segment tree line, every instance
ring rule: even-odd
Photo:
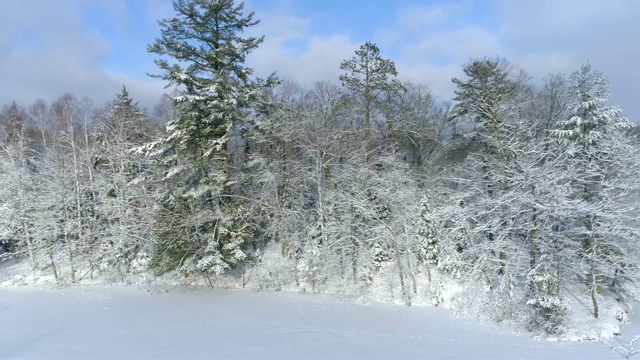
[[[424,299],[538,331],[562,333],[570,316],[568,296],[580,299],[594,318],[602,317],[602,302],[630,303],[638,300],[638,153],[637,128],[608,103],[607,78],[587,64],[569,75],[553,74],[536,86],[524,70],[500,57],[472,59],[462,66],[464,77],[451,79],[457,87],[452,101],[439,101],[425,85],[399,82],[394,62],[383,57],[375,43],[367,42],[341,64],[340,86],[329,80],[307,88],[273,75],[261,80],[244,64],[245,56],[261,44],[263,37],[241,37],[257,20],[232,0],[175,0],[175,17],[159,21],[162,33],[147,49],[158,56],[159,77],[178,90],[162,99],[152,115],[141,109],[124,88],[105,108],[95,109],[88,100],[65,94],[49,105],[40,99],[26,109],[13,102],[0,113],[0,242],[5,256],[29,261],[32,277],[52,276],[58,284],[78,283],[95,277],[120,282],[139,272],[176,273],[211,286],[222,276],[236,277],[242,286],[253,281],[265,287],[295,286],[313,291],[352,291],[362,293],[383,289],[390,297],[411,306],[415,299]],[[262,280],[252,275],[258,268],[267,272]]]

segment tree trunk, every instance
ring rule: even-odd
[[[389,228],[388,230],[389,234],[392,241],[392,246],[394,251],[394,255],[398,271],[402,294],[406,305],[411,307],[411,292],[407,288],[405,282],[405,273],[400,254],[399,246],[396,238]]]
[[[354,227],[353,222],[350,226],[350,235],[352,248],[351,255],[351,261],[353,278],[354,284],[358,283],[357,269],[358,267],[359,245],[358,241],[354,233]]]
[[[60,281],[57,269],[54,258],[54,255],[52,250],[49,250],[47,253],[50,259],[52,270],[54,277],[56,281],[56,284],[60,285]]]
[[[591,287],[591,298],[593,306],[593,310],[594,318],[598,319],[599,315],[599,309],[596,297],[597,289],[598,285],[595,276]]]

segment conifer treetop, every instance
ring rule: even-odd
[[[240,37],[245,29],[259,23],[253,19],[254,12],[243,15],[244,3],[235,5],[233,0],[174,0],[173,5],[176,17],[163,19],[158,22],[162,29],[161,36],[148,46],[147,51],[172,58],[177,61],[172,63],[165,58],[155,60],[156,65],[162,70],[162,74],[149,74],[150,76],[168,81],[167,86],[176,85],[183,85],[187,94],[197,93],[204,89],[212,90],[212,81],[233,79],[236,87],[246,86],[252,73],[251,69],[244,66],[246,55],[258,47],[265,37]]]

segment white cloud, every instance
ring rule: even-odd
[[[487,56],[491,57],[502,54],[504,49],[500,38],[493,32],[479,24],[465,20],[473,10],[467,2],[460,2],[417,7],[413,6],[398,10],[392,27],[378,30],[382,53],[387,48],[396,55],[392,58],[396,63],[400,78],[404,81],[410,81],[428,86],[441,101],[450,100],[453,95],[454,85],[451,81],[452,77],[462,77],[462,65],[471,58]]]
[[[512,60],[526,68],[534,77],[539,78],[551,72],[564,72],[569,73],[576,70],[587,61],[591,62],[595,69],[603,72],[610,80],[613,104],[620,105],[627,115],[635,122],[640,122],[640,104],[637,100],[637,95],[640,91],[640,72],[637,65],[640,57],[640,48],[635,45],[640,37],[640,28],[637,24],[640,14],[640,3],[634,0],[605,1],[601,0],[575,0],[526,2],[501,0],[495,2],[496,12],[502,25],[502,37],[506,48],[510,49]]]
[[[640,50],[635,44],[640,36],[640,27],[636,25],[640,15],[640,4],[635,0],[608,1],[602,0],[571,0],[557,1],[545,0],[532,2],[497,0],[493,2],[492,15],[487,18],[476,17],[468,1],[401,9],[397,12],[396,21],[393,28],[376,30],[384,47],[396,48],[395,58],[401,77],[426,84],[442,99],[450,98],[454,92],[450,79],[454,76],[461,76],[461,66],[471,58],[487,56],[503,56],[526,70],[538,82],[550,73],[571,73],[587,61],[591,62],[595,69],[603,71],[611,81],[612,103],[620,105],[631,119],[640,123],[640,105],[636,94],[640,93],[640,73],[637,66]]]
[[[324,26],[321,36],[313,31],[318,25],[312,15],[302,17],[294,11],[302,6],[290,0],[281,0],[269,5],[268,11],[259,11],[254,18],[262,20],[249,34],[266,35],[265,42],[246,59],[260,77],[274,72],[307,86],[325,80],[338,82],[341,61],[352,57],[359,46],[369,40],[379,43],[383,55],[395,61],[402,79],[428,85],[443,101],[453,95],[452,77],[461,76],[461,68],[470,58],[501,55],[506,57],[538,79],[552,72],[571,72],[587,61],[610,78],[614,103],[620,104],[629,116],[640,122],[640,104],[635,97],[640,91],[640,73],[637,69],[640,47],[635,46],[640,33],[637,21],[640,17],[640,6],[636,0],[575,0],[526,2],[506,0],[494,0],[490,15],[476,16],[473,2],[467,0],[424,6],[399,7],[387,15],[393,19],[379,23],[371,20],[353,24],[354,34],[340,33]],[[153,55],[144,55],[144,47],[160,34],[155,20],[174,15],[170,0],[137,0],[138,12],[133,11],[132,0],[64,0],[4,0],[0,14],[0,71],[3,75],[3,85],[0,89],[0,105],[15,100],[27,106],[38,96],[51,101],[67,90],[81,96],[88,95],[98,104],[111,99],[124,83],[144,106],[152,106],[163,91],[161,82],[146,77],[144,71],[154,72]],[[132,47],[141,50],[122,49],[96,25],[88,24],[87,9],[103,9],[102,19]],[[107,69],[113,54],[123,54],[124,67]],[[127,56],[136,56],[136,69],[126,69]],[[368,39],[357,39],[355,33],[370,34]]]
[[[438,65],[427,63],[405,63],[401,61],[397,63],[397,67],[399,74],[399,78],[403,81],[426,85],[440,101],[448,101],[453,97],[455,86],[450,79],[456,77],[460,77],[462,73],[460,66],[454,65]]]
[[[462,12],[467,12],[468,8],[451,5],[439,5],[432,7],[398,9],[393,22],[395,28],[376,28],[375,23],[359,25],[372,27],[371,32],[378,36],[371,40],[380,43],[383,56],[391,52],[398,56],[391,57],[396,63],[402,80],[426,84],[443,100],[453,94],[452,76],[460,76],[460,66],[472,56],[497,55],[501,49],[499,42],[491,32],[478,26],[449,27],[445,30],[437,31],[438,24],[448,23]],[[256,14],[262,21],[255,31],[267,35],[264,43],[248,58],[249,66],[253,67],[258,75],[263,76],[275,71],[281,76],[297,82],[308,87],[317,81],[337,81],[342,72],[339,67],[341,62],[352,57],[362,42],[345,34],[334,34],[321,37],[310,33],[312,19],[301,18],[289,12],[291,8],[284,6],[272,12]]]
[[[256,18],[262,18],[261,22],[253,31],[258,34],[266,34],[265,41],[247,59],[248,66],[252,67],[258,76],[266,76],[275,71],[279,76],[299,83],[304,86],[310,86],[319,81],[337,81],[341,71],[339,67],[342,60],[350,58],[359,45],[352,42],[346,35],[336,34],[320,37],[310,33],[310,20],[289,13],[288,8],[284,7],[272,12],[256,14]]]
[[[569,74],[576,69],[573,59],[566,54],[558,53],[530,53],[528,54],[519,55],[515,61],[519,67],[523,68],[527,73],[535,75],[538,80],[539,81],[546,76],[553,73],[560,73]]]
[[[488,56],[496,56],[502,52],[502,48],[500,42],[493,33],[481,27],[475,26],[471,26],[448,30],[450,31],[433,32],[426,34],[421,38],[417,38],[413,43],[405,45],[402,53],[412,61],[417,62],[428,60],[444,63],[447,67],[450,64],[455,63],[460,65],[468,61],[470,58]]]
[[[416,6],[398,9],[396,16],[399,25],[400,25],[406,30],[420,31],[426,29],[441,26],[451,20],[452,17],[460,10],[458,5],[454,3],[450,3],[446,4],[439,4],[427,7],[414,7]]]
[[[11,0],[3,2],[3,10],[0,15],[3,30],[0,34],[0,71],[3,75],[3,84],[0,88],[0,105],[15,100],[26,107],[39,97],[51,102],[65,92],[70,92],[80,97],[89,96],[97,106],[113,98],[124,83],[132,90],[131,94],[144,106],[148,107],[155,103],[163,92],[161,84],[151,79],[143,79],[144,75],[135,78],[105,70],[107,61],[115,49],[109,39],[83,17],[89,5],[94,6],[93,11],[102,11],[103,20],[109,23],[117,31],[124,33],[131,18],[126,2],[122,0],[102,0],[90,4],[81,0],[70,0],[62,2],[49,0],[28,1],[22,0]]]
[[[352,57],[358,45],[353,44],[347,37],[339,35],[325,37],[315,37],[308,40],[304,50],[296,50],[297,54],[288,49],[286,44],[273,45],[266,42],[249,57],[248,65],[253,68],[258,76],[266,76],[274,71],[280,76],[297,82],[304,86],[309,86],[318,81],[337,81],[341,71],[339,67],[342,60]]]

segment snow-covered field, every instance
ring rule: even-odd
[[[625,334],[607,342],[582,342],[564,343],[534,339],[526,335],[517,335],[495,324],[478,322],[474,319],[455,317],[446,309],[378,304],[363,305],[329,296],[288,292],[257,292],[246,290],[216,290],[180,287],[173,288],[111,287],[98,286],[58,289],[0,288],[0,359],[299,359],[584,359],[623,359],[622,350],[616,351],[612,348],[630,340],[634,329],[626,329]]]

